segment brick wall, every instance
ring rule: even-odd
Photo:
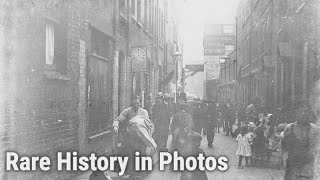
[[[113,66],[111,74],[112,80],[112,119],[119,114],[118,103],[120,103],[120,110],[130,105],[132,90],[132,78],[130,58],[128,56],[131,47],[144,45],[148,47],[153,67],[151,71],[151,93],[156,94],[158,87],[158,60],[164,61],[164,51],[154,46],[153,36],[147,32],[130,17],[130,26],[129,37],[122,37],[118,38],[113,27],[113,23],[119,24],[114,18],[114,8],[111,0],[104,1],[103,5],[91,4],[99,2],[79,1],[66,4],[65,1],[58,0],[33,2],[25,0],[11,2],[7,0],[0,3],[6,19],[2,21],[1,38],[6,37],[0,58],[5,60],[0,62],[0,89],[1,93],[0,104],[2,108],[0,112],[1,119],[0,124],[0,161],[4,162],[5,151],[12,150],[23,155],[46,155],[51,157],[52,165],[56,164],[55,159],[56,151],[71,151],[75,150],[82,154],[87,154],[95,151],[98,155],[110,153],[112,145],[112,133],[94,138],[88,138],[86,134],[89,122],[88,113],[88,54],[92,47],[90,30],[91,26],[114,38],[116,43],[111,50],[116,54],[110,55],[110,66]],[[62,6],[62,16],[58,21],[62,28],[63,35],[62,58],[66,60],[65,73],[61,73],[48,68],[45,63],[46,32],[46,24],[47,20],[55,19],[60,13],[50,13],[54,8]],[[71,179],[76,173],[58,172],[54,171],[25,173],[12,172],[4,173],[3,163],[0,166],[0,179]],[[118,52],[123,53],[124,60],[119,62]],[[117,88],[117,83],[121,84],[121,90]],[[123,29],[115,29],[124,34]],[[120,82],[117,75],[121,74]]]
[[[65,76],[54,72],[50,72],[45,69],[45,21],[37,10],[38,6],[33,6],[35,11],[31,10],[31,5],[27,3],[24,4],[13,4],[15,15],[11,18],[15,32],[11,40],[13,45],[12,54],[9,64],[7,84],[10,91],[7,92],[9,96],[6,107],[11,110],[5,116],[7,123],[3,123],[8,129],[0,128],[5,130],[6,135],[4,139],[8,142],[7,148],[22,155],[45,155],[54,156],[55,152],[61,150],[69,150],[78,149],[78,110],[79,96],[77,75],[79,66],[77,62],[72,62],[76,59],[69,58],[67,54],[63,57],[68,59],[68,72]],[[27,173],[8,173],[8,175],[2,177],[9,179],[33,179],[40,176],[41,172]],[[41,176],[44,179],[49,179],[48,174]],[[55,164],[54,157],[52,159],[52,164]],[[60,22],[66,24],[67,20]]]
[[[111,147],[112,141],[111,135],[92,140],[88,140],[84,133],[87,123],[87,106],[86,102],[87,90],[86,74],[87,64],[86,51],[90,46],[87,20],[92,9],[86,9],[87,4],[75,3],[65,4],[57,2],[58,6],[62,5],[65,11],[65,16],[60,22],[63,26],[66,43],[66,53],[63,58],[67,58],[67,73],[63,74],[46,69],[45,62],[45,25],[46,21],[43,15],[45,5],[49,5],[45,1],[32,4],[27,1],[11,2],[6,5],[13,10],[8,15],[11,24],[5,35],[10,39],[7,41],[13,48],[7,51],[12,54],[5,57],[6,61],[1,62],[1,74],[3,78],[1,81],[1,106],[4,110],[0,111],[1,115],[0,136],[2,141],[0,142],[1,152],[0,161],[4,163],[4,153],[11,150],[17,152],[21,155],[46,155],[51,157],[51,168],[55,169],[55,155],[57,151],[71,151],[76,150],[82,153],[94,152],[103,153],[108,150],[106,146]],[[39,171],[24,173],[12,172],[4,173],[3,169],[5,164],[1,163],[0,168],[0,179],[69,179],[77,173],[56,172],[54,171],[44,173]],[[112,24],[106,25],[110,21],[106,21],[104,27],[112,27]],[[106,19],[110,19],[110,14],[108,14]],[[110,29],[105,29],[106,32],[110,32]],[[98,24],[103,25],[100,21]]]

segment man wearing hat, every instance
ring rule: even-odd
[[[159,151],[167,150],[167,141],[169,133],[170,117],[170,113],[168,104],[164,100],[163,94],[160,91],[158,94],[157,92],[156,103],[152,106],[151,111],[151,118],[154,123],[155,126],[154,137],[156,143]]]

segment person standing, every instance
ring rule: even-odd
[[[214,146],[212,145],[215,134],[215,129],[217,118],[217,109],[215,102],[211,101],[210,101],[208,106],[206,114],[207,114],[206,129],[207,133],[207,137],[208,147],[210,148]]]
[[[187,106],[183,103],[179,105],[180,109],[174,116],[172,120],[172,122],[170,126],[170,130],[172,134],[172,139],[170,148],[170,152],[177,151],[180,153],[178,154],[186,155],[187,148],[186,148],[188,145],[187,140],[187,136],[188,132],[192,132],[193,124],[192,118],[191,115],[186,112]],[[173,164],[170,165],[170,170],[173,170]],[[179,164],[178,167],[180,166]]]
[[[264,132],[263,129],[259,128],[258,128],[255,133],[256,133],[256,137],[254,137],[252,144],[252,149],[251,149],[254,153],[254,159],[256,163],[257,161],[258,160],[264,160],[266,156],[268,143],[268,139],[264,136]]]
[[[249,142],[251,137],[247,134],[248,130],[248,129],[247,125],[242,125],[241,128],[240,133],[237,137],[236,139],[238,143],[238,147],[236,153],[239,157],[238,168],[240,169],[244,168],[242,166],[242,159],[245,158],[246,164],[246,166],[249,166],[249,158],[252,156],[251,151],[250,142]]]
[[[164,103],[165,101],[168,105],[169,112],[170,114],[170,118],[173,116],[174,112],[174,107],[171,96],[169,95],[171,94],[165,93],[164,96]]]
[[[148,111],[140,107],[140,101],[139,96],[134,96],[132,99],[132,106],[124,110],[120,113],[119,117],[114,120],[113,124],[114,132],[117,133],[119,133],[118,132],[120,125],[122,129],[126,129],[126,128],[128,124],[129,120],[136,116],[141,116],[146,118],[149,119],[149,116]]]
[[[186,112],[187,106],[188,105],[182,104],[179,105],[180,110],[173,116],[172,122],[170,127],[170,131],[173,133],[176,129],[181,128],[189,127],[191,128],[193,127],[193,123],[191,115]]]
[[[193,106],[194,107],[193,109],[193,113],[192,117],[193,115],[194,127],[194,131],[200,134],[201,134],[202,127],[201,126],[201,119],[200,104],[197,102],[195,102]]]
[[[282,145],[284,149],[288,151],[288,156],[286,166],[285,175],[284,180],[306,179],[313,179],[314,175],[313,171],[316,152],[316,146],[318,142],[320,132],[319,127],[312,123],[315,119],[310,105],[306,102],[298,102],[295,109],[296,122],[287,125],[284,131],[284,137],[282,140]]]
[[[224,120],[224,125],[226,136],[230,136],[228,135],[231,134],[232,127],[231,126],[233,117],[232,114],[233,113],[231,108],[230,105],[231,104],[226,103],[224,106],[223,112]]]
[[[206,113],[208,106],[206,102],[204,101],[202,101],[200,107],[200,113],[199,111],[200,115],[199,114],[200,122],[200,135],[202,131],[203,136],[204,135],[206,135]]]
[[[119,117],[114,120],[113,124],[113,128],[114,132],[117,136],[119,139],[118,135],[122,135],[123,139],[121,145],[123,151],[122,153],[130,157],[130,159],[133,159],[133,155],[135,151],[139,151],[142,155],[147,153],[147,148],[145,144],[141,138],[137,136],[135,136],[131,134],[127,131],[130,123],[130,121],[132,118],[140,116],[149,119],[149,115],[147,111],[139,106],[141,106],[139,96],[134,96],[132,99],[132,106],[124,110],[120,113]],[[143,174],[136,172],[134,167],[133,166],[133,162],[130,162],[128,167],[127,168],[127,174],[138,177]],[[117,133],[120,132],[119,134]]]
[[[201,135],[195,132],[190,132],[192,133],[188,133],[188,147],[187,145],[188,153],[188,157],[192,156],[196,158],[199,154],[203,154],[205,157],[205,154],[203,150],[200,147],[202,139]],[[209,180],[205,171],[201,171],[199,167],[197,167],[194,171],[190,171],[186,170],[181,173],[180,180]]]
[[[170,113],[168,103],[164,101],[164,99],[162,95],[162,93],[158,93],[157,97],[156,98],[156,103],[152,106],[151,111],[151,118],[154,124],[155,128],[154,135],[153,135],[158,148],[158,151],[166,151],[167,149],[167,142],[169,133],[170,117]]]

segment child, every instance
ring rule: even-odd
[[[243,168],[241,164],[242,164],[242,160],[245,156],[246,166],[249,166],[249,158],[252,154],[251,155],[251,150],[249,142],[250,136],[246,133],[248,132],[248,128],[247,125],[242,125],[241,128],[240,133],[237,137],[236,139],[238,143],[238,148],[236,154],[237,155],[239,155],[239,159],[238,168],[241,169]]]
[[[189,152],[190,154],[188,155],[197,157],[200,153],[204,155],[205,156],[204,152],[200,147],[202,139],[201,135],[195,132],[190,132],[188,135],[188,141],[190,142],[191,148]],[[205,171],[201,171],[200,169],[197,169],[193,171],[184,171],[181,173],[180,180],[208,180],[207,176]]]

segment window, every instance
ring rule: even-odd
[[[48,19],[45,25],[45,34],[46,32],[45,39],[45,67],[47,70],[54,71],[58,72],[63,74],[66,73],[67,63],[67,53],[66,48],[67,50],[66,37],[66,33],[58,21],[56,22],[49,20]]]
[[[233,25],[223,25],[223,33],[226,34],[233,34],[234,33],[234,29]]]
[[[54,59],[54,46],[55,48],[54,43],[54,28],[53,24],[47,23],[46,26],[46,64],[51,65],[53,65]]]
[[[235,47],[233,46],[235,45],[225,45],[225,54],[228,55],[232,52],[233,52]]]

